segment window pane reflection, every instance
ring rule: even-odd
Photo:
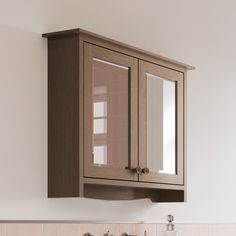
[[[105,101],[103,102],[94,102],[94,118],[105,117],[106,115],[107,106],[107,102]]]
[[[106,146],[94,146],[94,164],[101,165],[107,164],[107,150]]]
[[[129,165],[129,147],[128,149],[129,137],[128,133],[129,125],[129,114],[128,110],[129,104],[129,68],[108,62],[93,57],[93,153],[94,165],[98,165],[107,166],[115,168],[124,168]]]

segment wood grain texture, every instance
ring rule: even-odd
[[[142,199],[147,198],[151,199],[152,202],[183,202],[184,198],[184,191],[182,190],[173,190],[157,189],[135,188],[130,187],[114,186],[98,185],[94,185],[86,184],[84,187],[84,196],[90,198],[100,199],[113,200],[127,200]]]
[[[84,170],[84,82],[83,78],[84,66],[84,53],[83,42],[80,38],[79,40],[79,78],[80,76],[79,85],[79,110],[80,114],[79,115],[79,140],[79,173],[79,196],[82,197],[84,196],[83,182]]]
[[[136,58],[131,57],[109,50],[100,47],[85,43],[84,48],[84,176],[91,177],[97,177],[111,179],[136,180],[138,179],[137,174],[131,171],[132,168],[136,168],[138,164],[138,135],[137,131],[138,127],[138,62]],[[93,163],[93,155],[92,157],[93,149],[93,96],[92,89],[93,91],[92,64],[92,58],[97,58],[112,63],[124,66],[130,68],[130,79],[129,77],[130,87],[129,91],[130,101],[126,101],[129,103],[129,119],[130,123],[128,128],[130,133],[129,142],[130,150],[128,163],[130,163],[129,168],[122,167],[112,168],[113,167],[95,166]]]
[[[184,88],[184,93],[183,102],[184,100],[183,109],[183,145],[183,179],[184,183],[185,191],[184,201],[187,202],[187,166],[187,126],[188,128],[187,123],[187,71],[185,71],[184,74],[184,78],[183,82]]]
[[[130,121],[131,131],[130,135],[131,139],[130,145],[131,149],[131,167],[136,167],[138,164],[138,145],[142,146],[145,142],[145,137],[142,133],[138,133],[138,74],[143,72],[138,70],[138,60],[142,60],[146,64],[156,65],[159,69],[159,76],[169,79],[181,81],[186,80],[186,70],[194,68],[186,64],[118,42],[114,40],[79,29],[75,29],[45,34],[42,36],[48,38],[48,157],[48,197],[68,197],[89,196],[93,198],[99,198],[106,199],[102,192],[106,191],[110,200],[111,191],[117,192],[117,198],[119,198],[119,186],[122,191],[121,195],[129,197],[133,194],[134,199],[149,196],[154,201],[183,201],[184,197],[183,193],[186,188],[186,179],[181,175],[179,179],[173,181],[167,176],[162,176],[164,179],[156,178],[153,182],[152,177],[149,178],[139,179],[143,181],[138,183],[138,177],[126,169],[116,172],[112,169],[104,171],[104,168],[91,168],[91,163],[89,157],[91,150],[91,108],[89,104],[92,100],[88,97],[91,84],[85,74],[86,70],[90,77],[89,66],[92,65],[85,60],[84,56],[89,57],[96,56],[106,60],[110,59],[114,63],[122,64],[131,68],[130,101],[130,110],[131,117]],[[178,140],[183,140],[184,132],[183,134],[184,125],[183,118],[184,108],[181,104],[180,113],[178,120],[180,129]],[[177,173],[183,173],[183,158],[178,164],[180,168]],[[181,87],[179,91],[182,96],[178,99],[183,105],[183,95],[185,92]],[[186,151],[182,145],[178,155],[183,155]],[[86,53],[83,49],[86,44],[92,47]],[[140,92],[139,97],[139,104],[144,96]],[[139,112],[139,119],[142,120],[142,114]],[[184,165],[186,168],[186,160],[184,160]],[[143,109],[141,104],[139,111]],[[141,159],[140,164],[145,163]],[[95,190],[91,190],[93,185]],[[109,186],[111,190],[107,190]],[[139,143],[138,136],[140,137]]]
[[[195,69],[194,67],[184,63],[165,57],[158,54],[149,52],[145,50],[120,42],[100,35],[81,29],[77,28],[75,29],[67,30],[43,34],[43,37],[51,38],[56,37],[62,37],[65,35],[75,35],[80,34],[80,36],[84,38],[85,41],[88,41],[95,44],[99,44],[104,47],[107,47],[116,51],[124,53],[140,59],[145,60],[162,65],[168,67],[174,68],[174,69],[182,71],[187,70],[191,70]]]
[[[146,175],[140,175],[139,180],[143,182],[153,182],[165,184],[175,184],[184,185],[183,177],[183,173],[184,167],[183,160],[184,156],[183,149],[184,142],[183,137],[183,108],[184,84],[183,80],[184,80],[183,73],[151,63],[144,61],[140,60],[139,63],[139,164],[141,168],[147,167],[147,106],[147,102],[146,73],[149,73],[153,75],[173,81],[176,83],[176,93],[177,91],[176,100],[176,156],[177,172],[175,175],[171,174],[166,174],[157,172],[151,172]]]
[[[49,38],[47,39],[52,38],[56,38],[72,36],[72,37],[74,36],[78,36],[80,32],[80,30],[78,27],[77,29],[73,29],[60,31],[48,33],[42,34],[42,37]]]
[[[167,184],[163,184],[148,182],[129,181],[119,180],[106,179],[92,178],[85,178],[87,177],[83,178],[83,183],[87,184],[104,185],[120,186],[127,187],[138,187],[143,188],[162,189],[179,190],[183,190],[186,188],[182,185]]]
[[[70,35],[66,37],[55,37],[48,39],[48,197],[72,197],[79,196],[79,135],[80,131],[79,126],[79,46],[79,37]]]

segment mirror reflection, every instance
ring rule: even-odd
[[[146,86],[147,84],[147,165],[151,172],[165,173],[168,174],[176,174],[176,83],[173,81],[167,80],[157,76],[147,73],[146,75],[147,81]]]
[[[125,168],[129,163],[129,151],[128,146],[129,140],[129,135],[128,131],[129,125],[129,114],[128,110],[129,102],[129,68],[111,63],[106,61],[95,58],[93,58],[93,135],[93,164],[97,166],[104,166],[116,168]]]

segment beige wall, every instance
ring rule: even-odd
[[[235,28],[236,16],[235,12],[236,4],[233,0],[220,1],[170,0],[128,0],[124,1],[104,0],[59,0],[21,0],[1,0],[0,5],[0,144],[0,219],[61,219],[142,220],[163,222],[169,213],[174,214],[178,222],[236,222],[236,188],[234,182],[236,175],[235,169],[236,163],[236,111],[235,107],[236,95],[235,91],[236,85],[236,37]],[[46,88],[46,41],[39,36],[43,32],[70,28],[80,27],[150,51],[194,65],[197,69],[189,73],[188,84],[188,111],[187,115],[188,129],[187,137],[188,141],[188,204],[154,204],[147,200],[127,202],[116,202],[81,199],[46,199],[46,189],[47,115]]]

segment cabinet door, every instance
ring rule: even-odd
[[[138,181],[138,175],[132,170],[138,166],[138,60],[132,57],[97,46],[85,42],[84,47],[84,177],[91,177],[113,179],[129,180]]]
[[[164,67],[154,64],[146,62],[140,60],[139,65],[140,70],[139,93],[139,163],[141,168],[143,168],[143,172],[139,177],[139,181],[160,183],[179,184],[183,184],[183,173],[184,169],[183,164],[183,98],[184,94],[183,87],[183,73]]]

